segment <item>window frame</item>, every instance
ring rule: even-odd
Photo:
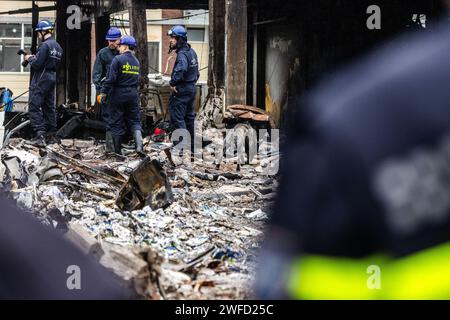
[[[208,30],[206,27],[200,26],[187,26],[186,31],[187,29],[188,37],[188,42],[193,43],[195,43],[204,44],[208,42],[207,31]],[[199,41],[191,40],[189,37],[189,31],[194,29],[195,30],[203,30],[203,41]]]
[[[158,57],[159,55],[158,62],[159,66],[157,68],[158,71],[163,72],[162,69],[162,42],[160,41],[152,41],[148,40],[147,43],[147,44],[152,43],[158,43]],[[157,75],[159,74],[149,68],[148,73],[148,75]]]
[[[19,40],[20,38],[20,48],[24,48],[25,44],[25,25],[30,25],[30,23],[22,22],[18,22],[20,23],[16,23],[21,25],[21,37],[14,38],[10,37],[0,37],[0,40]],[[22,65],[23,60],[24,62],[24,58],[22,54],[20,57],[20,71],[1,71],[0,69],[0,74],[11,75],[25,75],[30,73],[30,71],[26,71],[24,67]],[[0,25],[5,24],[9,24],[6,22],[2,22]]]

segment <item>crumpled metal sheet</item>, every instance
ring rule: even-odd
[[[28,185],[36,184],[36,182],[40,183],[49,181],[53,180],[64,179],[63,171],[59,167],[57,162],[47,157],[44,157],[34,171],[29,175],[28,180]]]
[[[11,179],[16,180],[22,181],[25,177],[25,174],[19,158],[15,157],[8,157],[3,160],[4,163],[8,171],[8,174]]]
[[[159,162],[146,157],[131,174],[131,175],[127,183],[122,188],[116,201],[116,204],[121,210],[130,211],[141,209],[146,205],[148,205],[153,209],[165,208],[173,202],[173,197],[170,183],[163,168]]]

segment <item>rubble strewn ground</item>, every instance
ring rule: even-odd
[[[93,140],[64,140],[59,144],[50,145],[43,149],[38,149],[22,139],[12,139],[8,147],[1,151],[0,176],[5,191],[23,208],[31,212],[41,221],[65,232],[75,225],[80,226],[101,243],[109,243],[124,247],[135,246],[143,248],[149,247],[162,257],[158,284],[161,299],[243,299],[251,296],[250,286],[254,271],[256,252],[259,246],[267,217],[277,186],[276,179],[265,174],[261,162],[257,159],[250,165],[243,165],[238,172],[234,163],[224,163],[219,168],[201,161],[190,165],[172,166],[163,150],[165,144],[148,143],[145,150],[148,155],[162,164],[172,189],[173,203],[164,208],[153,209],[149,206],[130,212],[120,211],[116,204],[117,195],[125,182],[141,162],[141,158],[133,153],[124,157],[105,155],[103,144]]]

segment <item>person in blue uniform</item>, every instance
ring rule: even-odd
[[[121,145],[124,138],[128,132],[132,132],[135,142],[135,147],[137,152],[143,152],[142,128],[141,125],[139,103],[139,95],[138,88],[140,80],[140,64],[133,52],[137,45],[136,40],[131,36],[125,36],[120,39],[118,50],[120,54],[114,58],[109,69],[107,78],[104,83],[101,90],[101,99],[102,103],[109,103],[110,108],[109,117],[109,126],[113,137],[114,150],[117,154],[121,154]]]
[[[97,96],[101,93],[102,81],[106,80],[107,73],[114,58],[118,53],[117,49],[119,44],[120,39],[122,35],[120,30],[115,27],[111,27],[108,31],[105,38],[108,42],[108,46],[105,47],[100,50],[97,55],[93,70],[93,82],[96,88]],[[105,124],[106,130],[105,140],[106,142],[106,152],[110,153],[114,151],[112,136],[109,126],[108,121],[108,116],[109,106],[101,103],[101,100],[98,104],[99,111]]]
[[[42,20],[37,25],[35,29],[39,38],[42,42],[37,51],[36,55],[27,55],[23,58],[28,61],[33,71],[33,76],[30,87],[29,100],[29,114],[31,122],[31,126],[37,136],[32,140],[35,144],[41,146],[45,144],[46,136],[53,135],[57,129],[57,117],[55,103],[56,72],[63,55],[63,51],[61,47],[55,40],[53,36],[54,26],[49,20]]]
[[[169,102],[169,108],[171,123],[174,129],[184,129],[188,130],[191,136],[191,143],[194,138],[194,122],[195,118],[194,107],[194,102],[196,94],[196,84],[199,78],[199,67],[197,55],[188,42],[187,32],[183,26],[175,26],[167,33],[170,37],[170,52],[175,50],[177,55],[170,82],[172,93]],[[190,144],[192,148],[193,143]]]

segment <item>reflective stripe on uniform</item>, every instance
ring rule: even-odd
[[[334,299],[338,300],[353,299],[361,300],[378,299],[387,299],[391,300],[402,299],[450,299],[450,242],[400,259],[393,260],[386,256],[377,256],[361,259],[354,259],[318,256],[304,256],[293,263],[289,277],[288,291],[294,299],[316,299],[323,300]],[[376,272],[379,267],[379,288],[374,287],[376,283]]]
[[[123,75],[124,74],[139,75],[139,72],[135,71],[122,71]]]

